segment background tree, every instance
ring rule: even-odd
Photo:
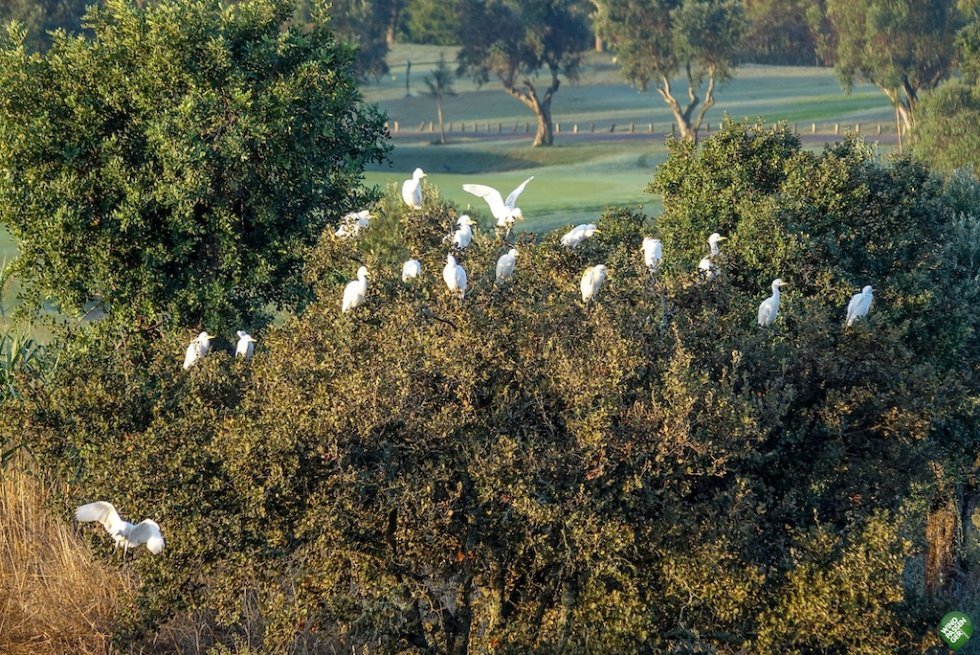
[[[658,0],[654,2],[635,0],[601,0],[596,16],[597,31],[616,52],[626,79],[643,90],[652,82],[672,113],[682,138],[696,140],[705,114],[715,104],[715,86],[733,76],[744,25],[741,0]],[[687,85],[687,100],[683,105],[674,92],[671,81],[679,71],[684,75]],[[703,98],[698,95],[706,83]]]
[[[443,117],[443,99],[447,97],[456,95],[453,87],[454,73],[446,63],[444,53],[440,53],[440,57],[436,68],[429,74],[423,80],[428,90],[426,96],[436,99],[437,107],[437,113],[440,132],[440,143],[445,145],[446,141]]]
[[[3,0],[0,4],[0,25],[14,20],[24,25],[27,32],[26,43],[33,49],[46,49],[51,42],[48,32],[61,28],[70,33],[77,33],[81,28],[82,17],[88,4],[96,4],[96,0]]]
[[[838,77],[848,91],[856,80],[863,79],[876,84],[894,105],[902,132],[907,133],[913,128],[916,105],[921,92],[935,88],[954,68],[954,39],[964,20],[955,0],[937,0],[933,2],[920,2],[916,0],[826,0],[826,15],[836,35],[835,41],[829,42]]]
[[[813,0],[744,0],[745,30],[741,42],[743,59],[753,62],[780,65],[814,65],[818,63],[817,50],[817,38],[807,18],[808,9],[815,4]]]
[[[365,162],[383,159],[384,122],[378,112],[363,105],[351,69],[353,50],[335,43],[321,13],[308,31],[286,26],[294,7],[289,0],[261,0],[222,10],[216,0],[160,1],[142,7],[116,0],[88,15],[93,36],[59,36],[45,55],[29,55],[23,32],[11,34],[0,51],[0,151],[0,222],[19,240],[16,267],[32,305],[51,297],[68,313],[79,313],[94,300],[115,319],[152,325],[168,316],[180,325],[207,325],[210,330],[233,330],[263,319],[270,305],[291,308],[308,296],[299,266],[326,223],[363,202],[359,183]]]
[[[356,46],[355,72],[360,80],[376,79],[389,71],[386,59],[391,43],[388,38],[389,23],[393,10],[397,15],[397,10],[392,5],[398,3],[394,0],[390,3],[386,0],[337,0],[329,4],[330,28],[340,40]],[[296,21],[302,24],[309,24],[313,19],[317,0],[298,0],[294,14]]]
[[[404,11],[404,31],[409,42],[437,45],[454,45],[458,43],[457,26],[459,19],[459,10],[462,0],[409,0]]]
[[[545,146],[553,144],[552,100],[561,83],[561,75],[571,80],[576,78],[583,50],[589,46],[588,8],[577,0],[535,0],[523,2],[515,0],[468,0],[462,4],[459,39],[462,46],[458,56],[460,74],[469,72],[479,84],[486,83],[493,76],[499,80],[508,94],[532,110],[537,118],[537,127],[533,146]],[[533,78],[543,69],[547,76],[547,86],[541,91]]]

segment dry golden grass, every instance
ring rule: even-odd
[[[111,570],[94,558],[89,548],[74,531],[71,524],[47,510],[44,506],[49,493],[42,484],[15,466],[0,471],[0,652],[9,655],[38,655],[71,653],[80,655],[103,654],[112,652],[110,628],[115,613],[129,598],[133,589],[133,582],[123,572]]]

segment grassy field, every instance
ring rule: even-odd
[[[378,103],[401,128],[395,139],[390,164],[372,167],[365,176],[368,185],[400,184],[418,166],[429,174],[427,181],[461,206],[485,209],[482,201],[463,192],[460,185],[469,181],[490,184],[505,193],[528,177],[535,176],[520,202],[527,218],[522,228],[536,231],[593,220],[605,206],[613,204],[642,205],[648,213],[659,213],[659,201],[643,192],[659,163],[665,159],[664,132],[670,131],[670,114],[654,90],[642,93],[624,83],[617,66],[610,55],[589,53],[578,83],[564,83],[556,95],[553,106],[554,119],[565,127],[552,148],[530,148],[531,137],[523,135],[524,123],[534,123],[532,114],[493,83],[480,88],[464,77],[456,80],[456,95],[445,100],[446,123],[465,121],[471,134],[454,134],[446,146],[432,144],[437,135],[415,131],[418,125],[435,119],[435,101],[425,96],[423,79],[442,51],[451,62],[456,49],[434,46],[398,45],[390,55],[391,74],[364,88],[365,99]],[[861,122],[866,131],[881,122],[885,131],[891,129],[891,109],[886,98],[872,85],[858,85],[849,96],[844,94],[830,69],[799,67],[747,66],[739,70],[737,77],[719,89],[716,105],[706,117],[716,127],[723,116],[768,123],[784,120],[807,132],[815,122],[829,140],[833,123],[839,123],[842,132]],[[647,131],[652,121],[655,135],[608,134],[609,126],[636,123],[638,131]],[[405,62],[412,61],[411,96],[405,97]],[[487,122],[504,124],[504,134],[485,135]],[[569,134],[571,125],[580,124],[580,135]],[[473,122],[485,134],[471,135]],[[597,135],[583,134],[595,122]],[[510,134],[517,123],[519,135]]]

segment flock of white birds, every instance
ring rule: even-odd
[[[153,554],[159,554],[165,545],[159,525],[149,518],[135,525],[121,519],[115,508],[109,502],[99,501],[77,507],[76,518],[79,522],[99,521],[115,541],[126,549],[144,544]],[[517,220],[523,219],[523,213],[515,204],[533,176],[518,186],[505,200],[497,190],[484,185],[466,184],[462,189],[486,200],[499,226],[509,233]],[[342,312],[346,313],[357,308],[367,297],[368,268],[360,265],[355,279],[345,286],[342,302]],[[580,288],[583,302],[587,304],[596,298],[607,275],[606,265],[599,264],[587,267],[582,276]],[[463,300],[467,287],[467,273],[452,254],[448,254],[443,272],[443,279],[449,290]],[[771,284],[772,294],[758,306],[758,324],[763,327],[771,326],[777,318],[780,300],[780,288],[787,284],[777,277]],[[850,326],[858,319],[868,314],[873,300],[873,288],[867,285],[850,299],[846,312],[846,325]],[[371,216],[368,210],[345,215],[335,233],[338,238],[356,237],[370,224]],[[703,279],[709,282],[719,274],[714,262],[720,253],[720,242],[727,238],[715,232],[708,237],[709,252],[697,265]],[[183,368],[188,369],[209,353],[213,336],[204,330],[187,347]],[[427,175],[420,169],[416,169],[412,177],[404,182],[401,191],[404,202],[414,209],[422,209],[421,180]],[[457,221],[458,229],[447,238],[458,251],[463,250],[472,242],[474,221],[464,213]],[[656,272],[664,258],[660,239],[645,237],[641,246],[645,264],[651,272]],[[598,232],[595,224],[580,224],[563,235],[560,242],[564,247],[575,248]],[[519,251],[512,248],[498,259],[496,267],[496,282],[501,285],[513,276]],[[248,360],[253,354],[256,341],[247,332],[239,330],[236,356]],[[413,258],[403,263],[402,279],[406,284],[420,277],[422,270],[421,262]]]

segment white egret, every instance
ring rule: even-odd
[[[185,355],[183,366],[184,370],[188,369],[200,359],[207,355],[210,349],[210,340],[216,337],[209,335],[206,331],[202,331],[188,346]]]
[[[561,237],[561,244],[566,247],[574,248],[588,238],[592,237],[598,231],[595,224],[581,224],[576,226],[571,230]]]
[[[245,331],[240,330],[236,332],[239,338],[236,349],[236,357],[242,357],[246,360],[250,359],[254,353],[254,345],[257,341]]]
[[[865,286],[860,293],[853,295],[849,303],[847,309],[846,325],[851,326],[856,319],[868,315],[873,299],[873,288],[870,286]]]
[[[477,224],[467,215],[465,214],[460,216],[457,222],[458,228],[453,235],[452,240],[453,245],[460,249],[466,248],[471,242],[473,237],[472,226]]]
[[[465,271],[461,265],[457,264],[454,255],[447,255],[447,262],[443,272],[443,278],[452,293],[458,292],[460,296],[460,301],[464,298],[467,285],[467,276]]]
[[[354,309],[362,303],[366,296],[368,271],[365,266],[360,266],[357,272],[357,280],[351,281],[346,285],[343,297],[342,310],[343,313]]]
[[[777,278],[772,282],[771,286],[773,294],[761,303],[758,310],[758,322],[760,326],[766,327],[773,324],[777,316],[780,299],[780,287],[787,285],[781,279]]]
[[[523,213],[516,205],[517,200],[528,184],[534,178],[533,175],[512,191],[505,201],[499,191],[491,187],[478,184],[464,184],[462,188],[467,192],[482,198],[486,201],[499,227],[504,227],[509,232],[517,220],[523,220]]]
[[[402,278],[403,282],[407,283],[411,280],[419,277],[422,269],[421,262],[418,260],[413,258],[404,262],[402,270]]]
[[[349,213],[342,217],[340,225],[334,235],[341,238],[354,237],[359,235],[361,231],[369,226],[372,217],[369,211],[365,209],[359,212],[355,212]]]
[[[512,248],[506,253],[500,256],[496,265],[496,283],[501,284],[510,278],[513,274],[515,268],[518,251],[516,248]]]
[[[709,254],[700,261],[698,267],[705,279],[709,281],[714,279],[717,274],[717,270],[713,263],[711,258],[718,255],[720,251],[719,242],[727,239],[717,233],[712,233],[709,237],[708,241],[709,245]]]
[[[420,209],[422,206],[422,200],[421,179],[427,175],[418,167],[414,172],[412,178],[404,181],[401,190],[403,200],[408,205],[414,209]]]
[[[75,512],[75,519],[80,522],[98,521],[113,538],[118,548],[121,544],[127,552],[129,547],[137,547],[144,544],[151,553],[156,554],[161,553],[165,544],[160,527],[154,520],[146,519],[135,525],[123,520],[110,502],[99,501],[79,506]]]
[[[644,237],[642,244],[642,250],[644,254],[644,262],[652,273],[657,270],[662,259],[662,245],[661,240],[649,237]]]
[[[587,303],[591,300],[596,297],[606,277],[606,267],[602,264],[586,268],[581,281],[581,292],[583,302]]]

